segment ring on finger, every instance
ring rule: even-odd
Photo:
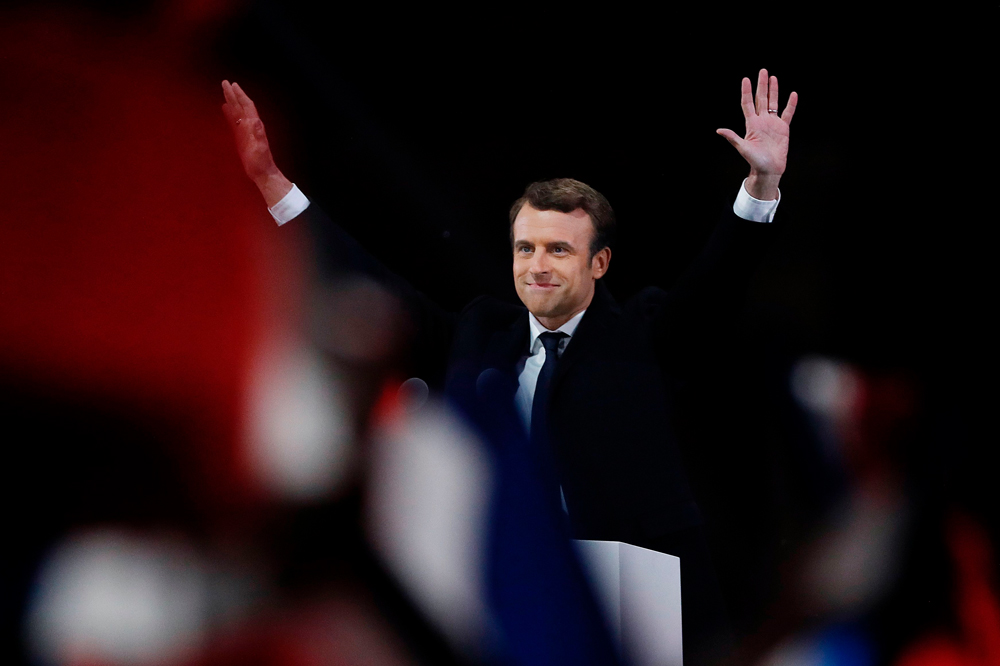
[[[775,109],[768,109],[768,113],[773,114],[777,114],[779,110]]]

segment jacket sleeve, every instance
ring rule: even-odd
[[[362,276],[374,281],[399,300],[412,325],[411,348],[414,369],[417,375],[425,379],[433,386],[439,385],[443,380],[445,366],[458,317],[456,313],[446,311],[408,282],[391,271],[369,253],[349,234],[334,221],[313,201],[300,217],[308,226],[316,241],[319,267],[324,279],[333,280]]]
[[[747,222],[730,211],[724,212],[710,239],[697,258],[669,291],[653,288],[643,290],[639,298],[661,361],[677,376],[684,377],[711,363],[719,354],[719,346],[727,343],[751,278],[777,231],[776,223]]]

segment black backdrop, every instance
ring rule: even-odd
[[[877,16],[868,7],[810,6],[795,13],[774,5],[643,10],[613,7],[545,9],[501,5],[447,12],[366,5],[326,7],[298,1],[259,0],[240,4],[216,29],[192,35],[205,96],[222,104],[221,79],[237,80],[257,102],[283,170],[379,258],[443,305],[456,309],[481,292],[512,300],[507,210],[529,181],[559,176],[580,178],[606,194],[618,213],[620,232],[607,282],[621,300],[653,282],[669,286],[706,241],[720,209],[730,205],[748,168],[715,128],[741,130],[740,79],[766,67],[781,80],[781,106],[792,89],[800,93],[780,211],[784,229],[752,282],[748,302],[719,352],[720,366],[681,394],[686,463],[708,522],[719,570],[738,627],[745,635],[758,630],[781,586],[781,568],[816,527],[840,480],[816,459],[816,443],[787,389],[789,368],[806,353],[839,357],[874,371],[902,372],[923,394],[919,419],[926,453],[919,483],[943,505],[954,499],[987,516],[996,513],[989,453],[995,436],[980,429],[992,410],[994,370],[987,362],[992,298],[995,156],[995,38],[996,12],[933,7],[930,12]],[[44,13],[46,4],[81,4],[121,20],[122,30],[138,30],[170,2],[12,3]]]
[[[739,81],[765,67],[780,80],[782,109],[792,89],[800,94],[781,206],[785,230],[751,286],[751,297],[721,356],[725,364],[685,394],[686,457],[701,501],[709,518],[721,569],[740,628],[751,630],[777,587],[778,563],[791,553],[822,507],[825,491],[799,447],[805,435],[787,392],[788,367],[804,353],[823,353],[876,369],[904,370],[927,390],[927,404],[952,445],[977,450],[968,433],[984,359],[989,256],[981,252],[994,220],[981,203],[993,162],[985,101],[992,81],[975,49],[985,16],[942,15],[877,18],[864,9],[831,8],[793,15],[753,16],[765,6],[737,10],[553,12],[498,6],[471,13],[399,13],[381,7],[318,10],[310,3],[254,2],[217,41],[217,79],[237,80],[254,99],[269,128],[280,165],[298,185],[387,264],[442,304],[456,309],[484,291],[513,301],[506,210],[530,180],[574,176],[607,194],[621,225],[607,283],[620,300],[652,282],[668,286],[705,242],[722,207],[730,205],[748,168],[715,128],[742,130]]]
[[[987,121],[981,102],[987,79],[976,76],[980,62],[956,40],[975,41],[972,16],[956,29],[941,15],[918,23],[872,22],[871,14],[844,10],[771,23],[771,17],[750,19],[745,32],[729,11],[563,14],[500,8],[477,15],[403,15],[383,9],[317,9],[309,3],[255,2],[231,25],[217,48],[222,63],[217,76],[241,81],[271,123],[279,161],[288,174],[381,258],[442,303],[457,308],[482,291],[513,299],[507,254],[507,207],[531,180],[566,175],[591,183],[609,197],[620,218],[620,242],[607,280],[620,299],[651,283],[670,283],[709,234],[720,206],[730,203],[747,168],[715,128],[742,129],[738,81],[765,66],[781,80],[782,107],[791,89],[800,93],[781,211],[793,220],[760,278],[755,300],[784,310],[806,345],[875,360],[922,360],[965,317],[955,298],[968,287],[967,255],[971,186],[983,151],[973,148],[975,127]]]

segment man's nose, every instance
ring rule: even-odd
[[[533,256],[530,266],[531,273],[548,273],[550,268],[548,254],[544,251],[536,251]]]

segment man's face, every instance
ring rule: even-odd
[[[516,216],[513,227],[514,245],[513,274],[518,295],[527,308],[550,330],[557,328],[589,305],[595,291],[595,280],[603,276],[610,260],[610,249],[604,248],[590,259],[590,243],[595,231],[589,215],[581,209],[566,213],[554,210],[539,211],[526,203]]]

